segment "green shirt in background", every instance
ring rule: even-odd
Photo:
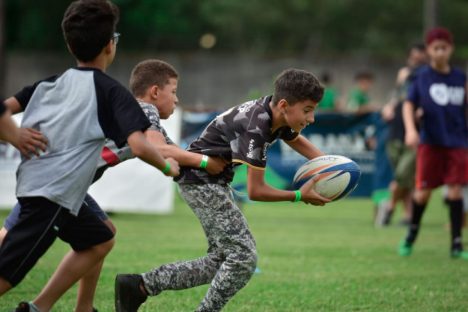
[[[337,100],[338,96],[338,94],[336,90],[332,88],[325,88],[323,96],[321,101],[319,102],[318,109],[323,110],[334,110],[335,108],[335,104]]]
[[[359,89],[355,88],[356,89],[352,89],[349,95],[347,106],[348,110],[357,110],[361,107],[365,105],[369,104],[369,98],[368,94],[364,92]]]

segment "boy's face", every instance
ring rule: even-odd
[[[433,62],[437,65],[444,65],[448,64],[451,56],[453,52],[453,46],[447,42],[446,41],[437,39],[437,40],[432,41],[427,47],[427,52],[432,62]]]
[[[156,103],[161,119],[167,119],[173,113],[178,102],[177,93],[176,95],[177,90],[178,80],[175,78],[170,78],[167,84],[165,84],[163,88],[159,88],[157,94]]]
[[[307,126],[315,121],[314,113],[318,103],[311,101],[313,100],[308,100],[297,102],[293,105],[290,105],[284,100],[286,103],[283,108],[284,116],[286,123],[291,128],[296,132],[300,132]]]
[[[424,50],[412,49],[409,56],[408,61],[408,65],[411,67],[417,67],[427,62],[427,55],[425,51]]]
[[[371,79],[363,78],[357,81],[358,88],[364,92],[368,92],[371,89],[373,82]]]

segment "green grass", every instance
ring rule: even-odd
[[[468,262],[450,259],[448,246],[447,213],[441,202],[440,195],[436,194],[432,200],[424,219],[422,232],[411,258],[401,258],[395,253],[398,243],[405,233],[405,229],[396,225],[383,229],[374,229],[372,222],[373,208],[370,200],[356,199],[345,200],[322,207],[316,207],[289,203],[259,204],[248,204],[245,208],[245,213],[257,242],[261,274],[255,274],[247,286],[236,295],[226,307],[225,311],[453,311],[468,311]],[[101,312],[113,311],[113,282],[116,272],[143,272],[167,262],[194,258],[204,255],[206,245],[201,227],[189,208],[178,199],[175,213],[167,216],[121,214],[111,216],[118,229],[117,244],[106,261],[98,289],[95,304]],[[31,300],[39,291],[67,249],[67,245],[57,242],[42,259],[19,286],[0,299],[0,311],[5,311],[21,300]],[[204,295],[207,286],[181,291],[169,291],[148,300],[140,311],[193,311]],[[76,287],[59,301],[53,311],[72,311],[75,300]],[[0,212],[0,222],[6,217],[6,212]]]

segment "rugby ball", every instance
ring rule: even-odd
[[[338,155],[325,155],[309,160],[298,169],[294,177],[294,187],[298,188],[312,178],[316,178],[315,190],[321,195],[334,201],[342,198],[346,196],[354,190],[358,184],[361,175],[361,171],[358,165],[352,160],[346,157]]]

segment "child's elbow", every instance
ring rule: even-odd
[[[253,188],[249,188],[248,191],[248,196],[250,200],[256,201],[260,201],[264,198],[263,197],[259,191],[258,190],[258,189]]]

